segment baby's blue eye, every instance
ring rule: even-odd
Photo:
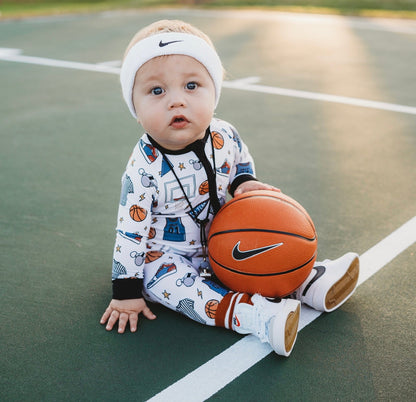
[[[193,90],[197,88],[198,84],[195,82],[190,82],[186,84],[186,88],[189,90]]]
[[[163,89],[160,87],[156,87],[151,89],[151,93],[154,95],[161,95],[163,93]]]

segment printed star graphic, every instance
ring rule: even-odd
[[[121,224],[124,220],[124,218],[122,217],[120,217],[119,221]]]
[[[135,160],[134,158],[131,162],[131,166],[134,166],[135,162]]]
[[[171,294],[172,293],[168,293],[165,289],[163,293],[162,291],[162,293],[165,299],[169,299],[169,297]]]
[[[202,295],[202,291],[198,289],[197,288],[197,293],[200,298],[202,299],[203,298]]]
[[[143,201],[145,198],[145,193],[144,193],[140,195],[140,201]]]
[[[194,240],[192,240],[188,243],[191,245],[195,245],[196,241]]]
[[[180,170],[182,170],[186,168],[184,164],[185,163],[179,163],[179,166],[178,166]]]
[[[116,252],[121,252],[121,247],[122,246],[118,245],[116,247]]]

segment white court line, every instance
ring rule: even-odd
[[[348,105],[396,112],[408,114],[416,115],[416,107],[369,100],[314,92],[296,90],[255,84],[256,77],[247,77],[249,78],[238,79],[234,81],[223,81],[223,87],[227,88],[268,94],[292,97],[336,103]],[[0,60],[23,63],[47,66],[80,70],[97,72],[101,72],[119,75],[120,68],[104,64],[97,64],[76,62],[21,55],[16,49],[0,48]]]
[[[262,344],[252,334],[245,337],[218,355],[150,399],[147,402],[193,402],[204,401],[213,395],[273,351],[268,344]],[[360,256],[360,272],[359,285],[368,279],[416,241],[416,216],[415,216],[388,236]],[[302,305],[301,317],[299,331],[319,317],[321,313]]]

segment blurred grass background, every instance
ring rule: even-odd
[[[13,18],[19,18],[31,16],[49,15],[73,13],[84,13],[104,11],[119,9],[131,9],[165,7],[188,7],[211,8],[252,8],[269,9],[279,11],[304,12],[347,15],[392,17],[410,18],[416,19],[416,0],[183,0],[179,1],[169,0],[0,0],[0,19]]]

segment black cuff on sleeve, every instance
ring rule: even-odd
[[[254,181],[258,181],[254,176],[247,174],[243,174],[238,176],[237,176],[231,184],[230,188],[229,189],[229,193],[230,193],[232,197],[234,197],[234,193],[238,186],[244,182],[254,180]]]
[[[113,299],[123,300],[128,299],[133,299],[142,298],[142,289],[143,279],[131,278],[125,279],[117,279],[113,280],[112,284],[113,292]]]

